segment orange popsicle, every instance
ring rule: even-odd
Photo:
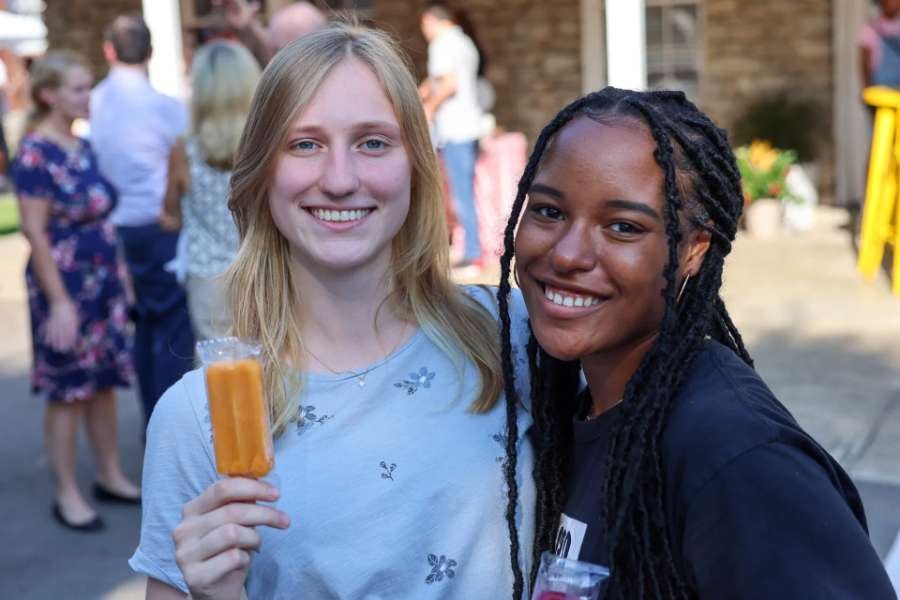
[[[263,393],[262,370],[260,365],[254,358],[229,361],[219,361],[209,365],[206,371],[206,380],[217,467],[221,474],[232,476],[262,477],[270,471],[274,463],[271,430]]]

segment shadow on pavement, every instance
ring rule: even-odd
[[[762,336],[750,344],[749,350],[759,373],[806,430],[842,464],[857,484],[865,504],[872,541],[881,556],[885,556],[900,527],[900,429],[900,370],[893,356],[874,347],[863,347],[854,337],[840,336],[801,340],[787,332],[772,332]]]
[[[6,418],[0,421],[0,478],[4,490],[0,497],[0,514],[4,515],[1,534],[0,561],[3,575],[0,579],[0,597],[21,600],[44,600],[62,598],[94,599],[143,598],[143,585],[138,594],[109,594],[117,588],[135,589],[134,574],[126,563],[138,542],[140,521],[140,508],[92,503],[106,521],[107,530],[92,534],[78,534],[62,528],[51,517],[51,476],[43,445],[43,400],[30,395],[26,372],[10,372],[0,365],[0,394],[3,398]],[[123,465],[128,475],[139,481],[143,450],[141,438],[142,421],[135,396],[129,390],[119,394],[119,434]],[[87,494],[93,479],[93,460],[82,431],[79,443],[77,469],[81,489]]]

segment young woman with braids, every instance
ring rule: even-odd
[[[504,327],[503,359],[509,403],[516,403],[507,303],[512,256],[535,336],[529,344],[537,450],[535,473],[538,489],[536,555],[543,549],[612,568],[608,599],[891,599],[896,598],[868,538],[862,503],[847,474],[800,426],[760,379],[719,294],[724,257],[730,252],[742,206],[741,181],[725,134],[678,92],[632,92],[609,88],[569,104],[541,133],[522,179],[506,234],[499,299]],[[579,392],[582,369],[588,386]]]

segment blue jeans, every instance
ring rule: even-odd
[[[474,180],[477,151],[477,140],[468,142],[448,143],[439,150],[446,168],[450,186],[450,190],[457,218],[465,233],[465,244],[463,258],[463,262],[467,263],[477,260],[481,255],[481,249],[478,230],[479,226],[475,203],[474,190]]]
[[[178,233],[165,231],[157,224],[118,227],[118,234],[123,243],[125,256],[134,286],[136,304],[134,312],[135,320],[134,360],[145,417],[148,422],[155,405],[163,393],[194,366],[194,339],[184,289],[176,280],[174,274],[164,269],[164,265],[175,257]]]

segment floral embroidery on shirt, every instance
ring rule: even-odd
[[[514,344],[511,348],[511,354],[512,362],[518,367],[526,368],[528,362],[527,349]]]
[[[507,433],[496,433],[491,436],[494,441],[499,444],[503,451],[503,454],[495,457],[495,461],[499,464],[505,466],[506,454],[506,445],[508,437]]]
[[[381,474],[381,479],[389,479],[393,481],[394,479],[392,474],[396,470],[397,466],[396,463],[391,463],[389,466],[385,461],[381,461],[380,465],[383,470]]]
[[[444,555],[437,556],[434,554],[429,554],[427,558],[429,565],[432,567],[431,572],[425,579],[426,584],[430,584],[442,581],[446,575],[447,580],[454,578],[455,574],[454,568],[458,564],[456,560],[449,559]]]
[[[333,415],[316,415],[316,406],[305,406],[301,405],[299,408],[299,417],[297,423],[297,432],[299,436],[307,427],[316,424],[321,425],[335,416]]]
[[[408,378],[394,384],[394,387],[406,389],[408,395],[413,395],[421,388],[431,388],[431,382],[436,376],[435,372],[430,372],[426,367],[422,367],[418,373],[409,373]]]

